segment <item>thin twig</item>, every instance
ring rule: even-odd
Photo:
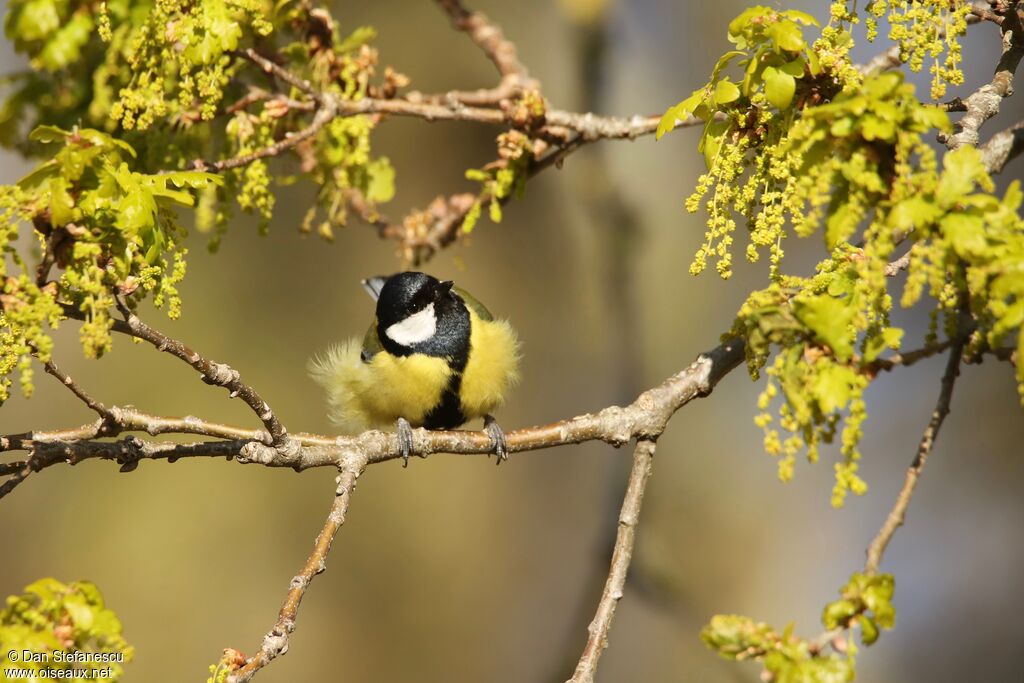
[[[891,371],[898,367],[908,367],[920,361],[941,353],[952,346],[953,342],[949,340],[944,340],[930,345],[909,351],[894,354],[886,358],[879,358],[865,365],[868,371],[875,374],[882,370]]]
[[[936,438],[944,420],[948,414],[955,381],[958,375],[964,346],[964,336],[946,344],[951,347],[936,406],[921,439],[914,459],[906,473],[904,483],[882,526],[867,548],[864,574],[876,574],[888,545],[896,531],[903,523],[917,483],[933,447]],[[852,618],[838,628],[826,631],[808,641],[811,654],[818,655],[829,645],[840,646],[845,645],[844,634],[859,624],[859,619]]]
[[[324,94],[319,91],[308,81],[299,77],[273,61],[261,55],[251,47],[234,53],[252,62],[266,73],[294,87],[318,102],[323,103]]]
[[[268,146],[256,150],[250,153],[214,162],[197,159],[190,164],[195,170],[211,172],[221,172],[248,165],[260,159],[278,156],[318,134],[336,115],[331,103],[317,110],[310,124],[297,132],[290,133],[280,140]]]
[[[646,486],[651,474],[656,445],[654,440],[639,440],[634,451],[633,464],[618,520],[618,529],[609,572],[594,618],[588,628],[589,637],[575,671],[569,683],[592,683],[600,657],[607,645],[607,638],[618,602],[622,598],[634,546],[636,529]]]
[[[111,419],[111,414],[109,409],[90,395],[76,382],[67,374],[61,370],[52,360],[42,362],[46,372],[57,379],[91,410],[97,413],[101,419],[101,422],[105,422]]]
[[[145,323],[118,298],[117,302],[128,328],[133,336],[148,342],[159,350],[170,354],[187,363],[202,375],[206,383],[226,388],[232,397],[238,397],[252,409],[263,423],[271,437],[273,447],[289,452],[294,449],[288,446],[287,431],[268,404],[251,386],[243,382],[239,373],[228,365],[216,362],[206,358],[177,340],[170,337]]]
[[[936,438],[945,418],[948,414],[954,385],[959,372],[964,343],[962,338],[953,342],[944,374],[941,383],[941,391],[928,425],[923,434],[914,459],[907,471],[904,483],[894,505],[881,528],[867,549],[864,570],[867,574],[876,574],[888,544],[898,528],[903,525],[907,510],[919,478],[933,447]]]
[[[313,550],[298,574],[292,578],[287,595],[273,628],[267,633],[257,654],[247,660],[243,666],[228,677],[229,683],[244,683],[277,657],[287,652],[290,635],[294,631],[298,609],[304,595],[315,576],[326,570],[326,560],[335,537],[345,520],[351,496],[359,477],[366,465],[365,461],[353,460],[343,466],[337,480],[335,496],[325,523],[316,539]]]
[[[516,45],[505,38],[501,29],[481,13],[468,10],[459,0],[437,0],[438,4],[447,13],[456,29],[465,32],[495,66],[505,82],[511,82],[521,87],[536,87],[536,83],[530,79],[526,67],[519,61]]]

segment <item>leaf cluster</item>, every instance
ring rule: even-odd
[[[1024,306],[1016,274],[1023,257],[1018,246],[1022,233],[1017,185],[1002,200],[992,195],[992,185],[976,151],[966,148],[939,158],[927,138],[951,128],[946,112],[922,102],[898,71],[863,77],[849,59],[857,13],[844,2],[833,2],[829,23],[815,40],[803,34],[816,23],[806,15],[758,6],[745,11],[729,25],[729,38],[736,48],[721,57],[707,85],[667,111],[658,130],[662,135],[691,113],[705,122],[700,145],[708,169],[685,205],[692,213],[703,208],[708,216],[704,243],[695,254],[690,273],[700,274],[712,258],[721,277],[732,275],[735,236],[742,223],[748,235],[744,253],[751,263],[769,255],[769,287],[751,294],[739,312],[731,334],[745,338],[749,367],[755,379],[767,365],[768,383],[760,398],[756,422],[764,431],[766,452],[779,457],[779,478],[791,479],[796,455],[804,450],[811,461],[841,433],[832,502],[840,506],[848,492],[863,493],[867,487],[857,474],[862,427],[867,415],[863,392],[876,375],[887,351],[899,351],[906,331],[889,323],[894,297],[909,307],[929,298],[933,323],[924,348],[942,349],[938,325],[947,339],[970,334],[975,354],[1018,341]],[[784,272],[785,239],[820,234],[827,254],[810,277]],[[944,43],[953,55],[963,8],[950,12],[939,3],[915,3],[894,8],[924,22],[924,11],[948,28]],[[899,250],[912,252],[903,296],[894,296],[888,264]],[[776,417],[766,410],[776,398],[782,399]],[[876,14],[883,3],[872,3],[868,9]]]
[[[3,667],[29,668],[41,678],[59,678],[75,681],[85,681],[100,678],[117,682],[123,675],[123,667],[119,659],[126,663],[132,659],[135,650],[123,639],[121,622],[113,611],[106,607],[102,594],[92,582],[78,580],[67,585],[52,578],[43,578],[26,587],[24,594],[7,597],[5,606],[0,613],[0,639]],[[52,655],[54,651],[68,653],[105,653],[107,661],[90,662],[74,661],[56,661]],[[23,650],[46,656],[37,662],[19,656]],[[18,660],[11,660],[7,654],[13,651],[19,654]],[[67,677],[73,669],[86,675]]]
[[[0,263],[0,277],[4,277],[0,316],[0,378],[3,400],[13,366],[21,366],[24,389],[30,391],[29,355],[48,360],[52,346],[45,328],[57,325],[67,305],[84,314],[80,337],[85,355],[96,358],[111,348],[112,312],[120,302],[132,308],[147,294],[174,319],[181,312],[177,285],[184,276],[183,230],[179,227],[173,207],[194,205],[194,191],[222,182],[218,176],[193,170],[150,175],[132,170],[136,153],[129,144],[94,129],[65,130],[44,125],[30,135],[35,142],[60,146],[52,157],[0,196],[0,209],[7,216],[7,228],[0,245],[20,273],[8,274],[6,263]],[[14,246],[19,227],[30,224],[45,256],[33,273]]]
[[[780,633],[768,624],[740,615],[715,615],[700,634],[705,644],[724,658],[735,661],[758,661],[763,667],[762,679],[778,683],[848,683],[855,679],[855,660],[857,649],[852,637],[842,633],[860,625],[862,643],[867,646],[876,642],[880,628],[889,629],[894,626],[895,612],[892,603],[894,581],[891,575],[870,575],[855,573],[841,591],[841,598],[825,607],[822,618],[830,642],[840,644],[837,652],[825,653],[824,648],[830,643],[821,643],[797,636],[791,623]]]

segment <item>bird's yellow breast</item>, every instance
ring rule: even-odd
[[[362,362],[360,340],[353,339],[329,350],[325,356],[315,359],[310,366],[311,376],[327,390],[331,420],[346,432],[355,433],[368,428],[390,428],[400,416],[418,427],[433,407],[439,403],[453,371],[444,359],[420,354],[399,357],[383,351],[375,354],[369,363]]]
[[[519,345],[515,332],[506,320],[483,320],[470,308],[471,331],[469,357],[463,373],[459,395],[461,409],[467,420],[477,418],[491,413],[502,404],[507,391],[518,379]]]

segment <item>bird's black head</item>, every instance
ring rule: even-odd
[[[379,340],[385,349],[394,355],[407,355],[414,352],[456,359],[468,355],[469,333],[469,314],[462,299],[452,292],[453,281],[440,281],[429,275],[418,272],[402,272],[387,278],[372,278],[365,283],[369,291],[379,286],[376,310]]]

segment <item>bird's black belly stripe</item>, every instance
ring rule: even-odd
[[[464,423],[466,418],[461,409],[461,402],[459,396],[462,379],[462,372],[459,368],[450,378],[439,403],[425,416],[423,426],[429,429],[452,429]]]

